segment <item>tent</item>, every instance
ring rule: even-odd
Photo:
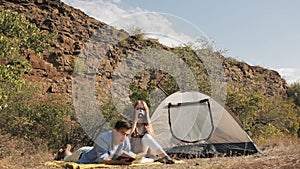
[[[155,138],[158,142],[170,155],[189,158],[198,157],[229,156],[247,155],[257,153],[258,149],[257,147],[248,135],[243,129],[237,119],[227,110],[213,98],[203,93],[192,91],[186,92],[176,92],[164,99],[153,113],[151,117],[152,124],[156,135]]]

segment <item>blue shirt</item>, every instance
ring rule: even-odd
[[[128,138],[125,139],[123,143],[119,144],[114,153],[114,147],[113,132],[111,129],[110,131],[104,132],[99,135],[96,140],[92,149],[82,154],[81,158],[78,161],[78,163],[85,164],[98,163],[102,163],[103,159],[111,157],[112,160],[114,160],[121,154],[122,150],[129,151],[130,151],[131,148],[130,143]]]

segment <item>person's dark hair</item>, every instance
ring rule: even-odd
[[[116,123],[114,128],[117,130],[119,130],[123,128],[127,129],[131,129],[133,124],[132,123],[132,122],[128,120],[122,119],[123,120],[118,120]]]

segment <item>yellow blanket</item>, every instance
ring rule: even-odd
[[[59,166],[67,168],[80,169],[100,168],[107,168],[120,167],[120,165],[116,165],[98,164],[80,164],[72,162],[54,161],[50,161],[45,163],[46,166]],[[158,162],[150,162],[148,163],[136,163],[129,165],[132,166],[138,166],[155,165],[162,165],[162,163]],[[175,163],[183,163],[183,161],[181,161],[175,160]]]

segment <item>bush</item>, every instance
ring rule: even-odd
[[[41,32],[39,28],[38,28],[33,24],[28,21],[25,17],[15,12],[10,12],[12,11],[0,9],[0,31],[1,39],[4,37],[9,38],[10,45],[13,45],[18,48],[13,49],[5,48],[4,47],[5,51],[10,50],[15,50],[19,51],[15,53],[25,54],[30,50],[34,51],[37,55],[38,55],[50,47],[49,42],[54,41],[55,36],[53,35],[55,34],[50,34],[45,32]],[[14,55],[9,55],[9,53],[7,53],[6,57],[11,57],[12,59]]]
[[[27,21],[25,17],[17,13],[6,10],[0,9],[0,75],[0,110],[5,108],[9,106],[7,102],[8,102],[9,96],[14,95],[14,92],[17,92],[25,84],[25,80],[22,78],[24,74],[29,72],[31,70],[31,66],[26,58],[28,54],[33,52],[38,55],[45,50],[51,49],[49,43],[54,40],[54,34],[47,34],[42,32],[33,24]]]
[[[56,148],[60,146],[67,143],[72,139],[76,140],[78,138],[73,138],[75,133],[79,126],[75,129],[74,118],[75,114],[73,108],[69,106],[67,102],[63,102],[64,99],[58,100],[57,98],[53,98],[49,97],[45,98],[36,94],[40,92],[37,87],[28,84],[22,87],[20,91],[9,97],[8,102],[9,106],[2,110],[0,114],[0,123],[1,133],[8,133],[13,136],[17,136],[23,138],[32,142],[33,144],[38,143],[38,140],[43,140],[43,143],[47,145],[50,148]],[[82,138],[84,135],[79,136]]]
[[[287,92],[289,97],[293,99],[295,104],[298,106],[300,106],[300,81],[294,83],[292,83],[289,88]]]
[[[264,139],[270,137],[274,136],[287,135],[291,135],[295,136],[299,127],[299,114],[296,112],[299,112],[299,108],[292,102],[287,99],[280,96],[275,96],[271,98],[267,98],[262,94],[246,88],[235,88],[229,85],[226,104],[233,113],[239,118],[248,134],[254,138]]]
[[[25,17],[17,13],[6,10],[0,9],[0,84],[0,133],[3,134],[7,133],[11,135],[20,137],[30,141],[34,144],[42,143],[38,140],[43,140],[42,144],[46,144],[51,148],[59,146],[73,140],[78,143],[87,138],[80,125],[76,122],[74,109],[65,102],[62,101],[66,98],[52,98],[40,96],[41,91],[36,87],[26,81],[23,76],[31,71],[31,67],[27,57],[29,55],[38,55],[46,50],[51,51],[50,44],[54,42],[55,35],[40,31],[35,25],[27,21]]]

